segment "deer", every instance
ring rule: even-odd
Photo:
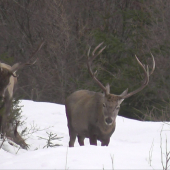
[[[16,73],[17,71],[23,68],[27,65],[31,65],[35,64],[38,58],[37,56],[32,62],[33,56],[40,50],[44,43],[44,41],[42,41],[40,45],[38,47],[32,54],[28,61],[23,63],[19,62],[14,64],[13,66],[0,62],[0,131],[1,135],[5,133],[6,133],[6,135],[13,139],[15,143],[19,144],[22,148],[26,149],[28,147],[24,140],[21,137],[17,131],[18,122],[17,124],[16,122],[16,127],[12,129],[16,129],[12,132],[7,130],[10,129],[9,126],[14,126],[12,125],[8,125],[11,123],[7,120],[10,115],[11,106],[12,104],[13,96],[16,86],[18,77]]]
[[[96,77],[96,72],[93,72],[91,67],[94,59],[101,54],[106,47],[101,48],[96,55],[96,51],[101,47],[103,43],[101,43],[93,50],[91,58],[90,55],[91,46],[89,49],[87,55],[87,63],[88,71],[93,80],[94,80],[103,92],[104,93],[85,90],[79,90],[74,92],[66,98],[65,107],[67,120],[67,124],[70,138],[69,143],[69,147],[73,147],[77,136],[78,142],[80,146],[84,146],[84,139],[89,138],[90,145],[97,145],[97,140],[101,141],[101,146],[108,146],[110,141],[111,136],[115,130],[116,124],[116,118],[119,112],[120,106],[124,99],[128,98],[144,89],[148,84],[150,75],[154,72],[155,68],[155,62],[154,57],[151,52],[153,64],[151,72],[149,74],[149,69],[148,64],[145,68],[145,65],[141,63],[137,56],[135,55],[137,62],[140,66],[144,72],[144,79],[142,85],[134,91],[128,93],[128,88],[119,95],[111,94],[110,91],[110,86],[108,83],[105,87]]]

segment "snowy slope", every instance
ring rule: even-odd
[[[23,119],[27,123],[23,126],[30,128],[30,134],[27,135],[28,138],[26,142],[30,145],[30,149],[27,151],[13,147],[6,142],[4,147],[0,151],[0,169],[102,169],[162,169],[161,158],[161,145],[164,153],[166,152],[165,141],[166,137],[169,143],[170,139],[170,125],[160,122],[143,122],[129,119],[118,116],[117,121],[116,130],[112,136],[108,147],[101,147],[99,141],[97,146],[90,146],[87,138],[85,141],[85,146],[80,147],[76,139],[75,148],[68,148],[69,137],[68,133],[66,116],[65,115],[65,107],[62,105],[40,102],[36,102],[23,100],[21,102],[23,113]],[[54,144],[59,144],[63,146],[43,148],[46,144],[46,140],[41,138],[47,138],[50,132],[57,135],[57,137],[64,137],[53,141]],[[168,151],[170,151],[170,144],[168,144]],[[163,154],[163,160],[165,158]]]

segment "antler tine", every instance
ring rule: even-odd
[[[143,84],[146,84],[146,86],[149,82],[149,78],[150,74],[149,73],[149,69],[148,65],[146,65],[146,69],[145,70],[145,65],[141,63],[137,56],[135,54],[135,57],[137,61],[143,69],[145,74],[145,78]]]
[[[90,53],[91,47],[92,46],[90,46],[87,54],[88,58]]]
[[[93,57],[96,51],[103,43],[104,42],[101,43],[95,47],[95,48],[92,53]]]
[[[99,44],[97,47],[96,47],[92,53],[93,58],[92,56],[91,61],[93,61],[101,52],[102,54],[102,52],[106,47],[107,46],[104,47],[95,55],[96,50],[104,43]]]
[[[142,85],[140,86],[142,87],[140,87],[134,91],[133,91],[129,93],[123,97],[124,99],[129,97],[139,92],[144,88],[145,88],[148,83],[149,83],[149,77],[151,74],[149,74],[149,68],[147,64],[146,69],[145,68],[145,67],[140,61],[136,55],[135,56],[137,61],[144,71],[145,75],[145,78]],[[155,67],[155,61],[153,64],[153,68]],[[152,69],[152,73],[153,73],[154,69]],[[154,57],[153,60],[154,62]]]
[[[154,57],[151,52],[151,56],[153,61],[153,65],[152,70],[150,74],[150,75],[154,72],[155,68],[155,62]]]
[[[96,50],[103,44],[103,42],[101,43],[96,47],[95,48],[92,53],[92,57],[90,58],[89,58],[91,46],[89,49],[87,55],[88,55],[88,59],[87,64],[89,72],[91,76],[96,82],[103,91],[106,92],[106,89],[99,80],[95,77],[96,73],[97,72],[93,73],[91,67],[91,65],[93,60],[106,48],[106,46],[104,47],[95,55]]]

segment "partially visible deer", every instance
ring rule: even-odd
[[[32,61],[31,61],[36,53],[39,51],[44,43],[44,40],[38,47],[27,62],[23,63],[17,63],[12,66],[0,62],[0,133],[2,134],[6,133],[7,136],[11,138],[13,138],[14,142],[21,145],[21,147],[26,148],[27,146],[24,141],[20,136],[17,131],[17,124],[16,127],[14,129],[16,130],[14,131],[8,131],[10,124],[7,120],[10,114],[10,112],[13,96],[14,91],[17,81],[17,77],[16,72],[27,65],[32,65],[37,61],[38,57],[37,57]]]
[[[100,48],[103,42],[96,47],[92,53],[92,57],[89,57],[90,53],[90,47],[88,53],[88,59],[87,64],[89,72],[91,76],[101,89],[103,93],[96,92],[85,90],[80,90],[73,93],[66,99],[66,105],[65,103],[66,110],[66,114],[68,122],[69,136],[70,136],[69,147],[74,147],[76,137],[78,137],[78,141],[80,146],[84,145],[84,139],[89,138],[91,145],[97,145],[97,140],[101,141],[101,146],[108,146],[111,136],[115,130],[116,124],[116,118],[120,109],[120,105],[123,101],[125,99],[139,92],[148,85],[149,81],[149,76],[154,72],[155,66],[155,61],[153,55],[151,54],[153,62],[153,66],[150,74],[148,66],[145,67],[139,60],[136,55],[136,60],[143,70],[145,75],[145,79],[140,87],[134,91],[129,93],[127,88],[123,93],[119,95],[111,94],[110,89],[109,83],[106,87],[96,78],[96,73],[93,73],[91,66],[94,59],[106,48],[104,47],[95,55],[96,51]]]

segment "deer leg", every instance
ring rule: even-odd
[[[72,134],[74,133],[70,134],[70,136],[69,147],[74,147],[75,140],[76,138],[76,134]]]
[[[101,146],[108,146],[109,142],[110,142],[110,138],[106,139],[101,141]]]
[[[97,139],[96,135],[92,134],[91,136],[90,134],[90,145],[96,145],[97,147]]]
[[[69,126],[69,137],[70,135],[69,147],[74,147],[75,140],[77,135],[73,129],[72,130],[71,126]]]
[[[78,136],[78,141],[80,146],[84,146],[84,137],[80,136]]]

